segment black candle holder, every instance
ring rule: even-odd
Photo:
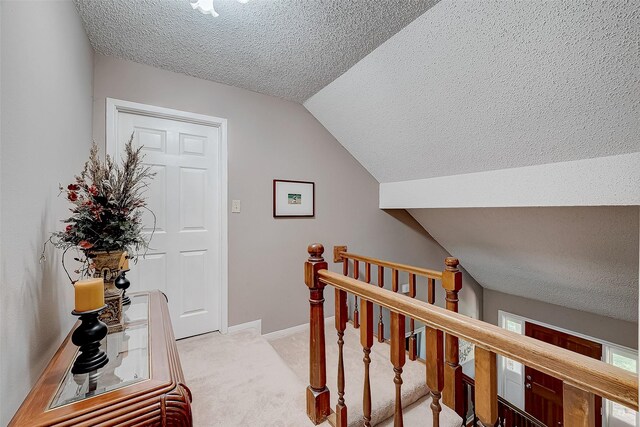
[[[122,299],[122,304],[127,305],[131,303],[130,297],[126,295],[126,291],[130,285],[130,281],[126,277],[126,273],[130,270],[122,270],[118,277],[116,279],[114,283],[115,287],[119,289],[123,290]]]
[[[72,343],[80,347],[80,353],[77,357],[73,365],[71,372],[74,374],[82,374],[91,372],[105,366],[109,360],[106,354],[100,348],[100,341],[106,337],[108,330],[107,325],[99,320],[99,315],[106,307],[106,305],[98,309],[84,312],[72,311],[73,316],[79,316],[81,323],[72,334]]]

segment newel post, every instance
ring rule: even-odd
[[[448,333],[445,340],[446,354],[445,360],[443,400],[445,404],[456,411],[460,416],[464,417],[464,396],[462,376],[462,368],[459,364],[459,345],[458,338]],[[462,274],[458,269],[459,262],[457,258],[447,257],[445,261],[446,268],[443,272],[442,281],[442,285],[446,292],[446,309],[458,313],[458,293],[462,287]]]
[[[309,385],[306,392],[307,415],[316,425],[324,421],[330,413],[330,393],[326,385],[326,361],[325,346],[324,313],[323,307],[324,303],[323,290],[325,285],[318,280],[318,271],[329,268],[323,257],[324,248],[322,244],[316,243],[308,246],[309,257],[305,264],[305,282],[310,292],[310,334]]]

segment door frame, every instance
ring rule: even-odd
[[[184,122],[217,128],[219,132],[219,147],[218,164],[214,165],[218,172],[218,192],[219,198],[218,202],[219,234],[219,260],[221,268],[218,277],[220,285],[219,290],[219,298],[220,306],[218,310],[219,318],[220,332],[224,334],[228,332],[228,197],[228,156],[227,133],[227,119],[144,104],[110,98],[106,98],[105,152],[116,159],[117,154],[117,147],[118,113],[127,113]]]
[[[607,363],[607,355],[610,349],[621,349],[632,353],[637,351],[637,350],[618,344],[612,342],[573,331],[523,316],[512,313],[505,310],[499,309],[498,312],[498,325],[502,327],[501,324],[502,319],[510,318],[522,321],[522,335],[524,335],[525,322],[531,323],[588,340],[601,344],[603,349],[601,361]],[[606,399],[603,398],[602,411],[602,425],[606,425],[607,415],[607,407],[608,403],[604,403]],[[524,365],[523,368],[522,383],[523,395],[524,397]],[[502,385],[500,381],[498,387],[500,393]],[[502,366],[498,365],[496,369],[500,370]]]

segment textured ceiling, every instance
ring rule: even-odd
[[[216,18],[194,11],[187,0],[74,0],[94,49],[99,53],[114,56],[189,75],[288,99],[301,102],[329,83],[374,49],[433,5],[438,0],[252,0],[245,4],[228,0],[214,0],[214,5],[220,16]]]
[[[303,104],[381,183],[598,157],[640,151],[640,1],[618,0],[614,2],[449,0],[437,4]]]
[[[498,208],[458,209],[418,209],[409,211],[449,253],[459,258],[462,266],[484,287],[515,295],[624,320],[638,322],[638,275],[639,207],[629,207]]]

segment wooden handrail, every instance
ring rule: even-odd
[[[497,353],[559,379],[566,384],[597,395],[638,411],[638,379],[634,374],[608,364],[532,338],[508,331],[491,324],[464,316],[424,302],[349,278],[319,267],[316,271],[318,281],[325,285],[329,285],[356,295],[365,300],[382,306],[394,312],[419,320],[428,326],[456,336],[485,350]]]
[[[409,273],[428,278],[441,280],[443,275],[441,271],[432,270],[403,264],[386,261],[374,258],[346,252],[340,252],[340,257],[372,264]]]

